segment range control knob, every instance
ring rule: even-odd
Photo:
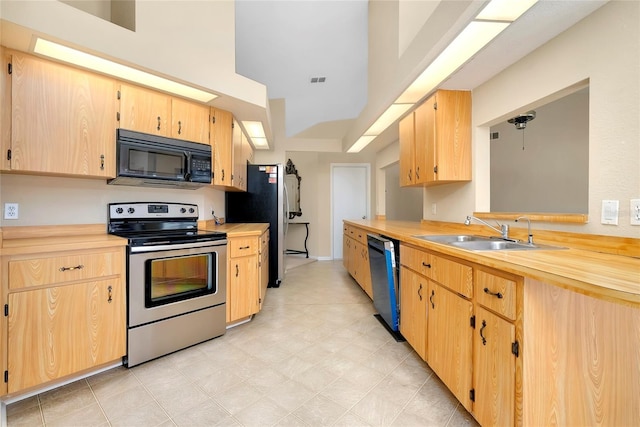
[[[127,210],[127,211],[129,214],[133,214],[135,211],[136,210],[132,207],[129,207]]]
[[[187,210],[183,207],[179,209],[181,210],[180,211],[181,213],[185,213],[186,211]]]
[[[118,214],[122,214],[123,212],[123,208],[119,207],[117,208],[116,209],[116,213]]]
[[[195,212],[194,208],[189,208],[189,213],[193,213],[192,214]]]

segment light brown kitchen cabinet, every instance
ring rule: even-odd
[[[471,93],[467,91],[440,90],[400,121],[399,128],[400,164],[400,186],[422,185],[426,186],[445,183],[471,181]]]
[[[400,281],[401,285],[400,290],[400,330],[401,334],[423,360],[427,360],[427,303],[428,281],[425,277],[418,274],[403,265],[400,268]]]
[[[434,282],[430,281],[427,298],[428,309],[427,336],[427,361],[429,365],[442,381],[463,405],[468,411],[472,411],[472,403],[469,392],[472,388],[472,346],[473,330],[470,322],[473,311],[473,306],[472,302]]]
[[[234,124],[232,113],[215,108],[211,108],[211,122],[210,127],[211,143],[214,160],[212,185],[223,189],[232,186],[233,166],[233,147],[232,143]]]
[[[233,124],[232,140],[233,152],[233,162],[232,185],[236,191],[247,191],[247,186],[246,178],[247,172],[246,161],[243,150],[244,145],[243,141],[246,137],[243,132],[238,122],[234,119]]]
[[[246,236],[236,237],[228,236],[228,264],[227,275],[228,279],[227,286],[227,323],[231,323],[248,317],[258,312],[260,307],[260,295],[259,248],[261,247],[260,236]]]
[[[345,225],[343,237],[343,264],[347,270],[369,297],[373,299],[372,283],[370,269],[367,239],[367,232],[363,229]]]
[[[263,307],[266,295],[268,285],[269,281],[269,241],[270,237],[269,230],[266,230],[260,237],[259,261],[260,291],[259,300],[260,306],[260,310]]]
[[[3,289],[6,318],[4,335],[6,339],[6,376],[5,393],[16,393],[44,385],[110,363],[119,362],[126,353],[126,327],[125,260],[124,247],[98,249],[83,249],[43,253],[3,256],[2,267],[6,274],[3,278]]]
[[[117,82],[113,79],[94,74],[18,52],[8,51],[3,57],[11,72],[4,78],[10,80],[10,106],[3,100],[3,120],[11,123],[10,139],[5,135],[3,139],[3,169],[18,172],[38,174],[108,178],[115,177],[115,138],[117,101],[115,97]],[[5,81],[4,91],[9,90],[9,83]],[[10,108],[10,119],[7,112],[4,108]]]
[[[122,83],[119,92],[120,107],[119,112],[119,122],[121,128],[145,133],[195,142],[209,145],[209,121],[210,107],[138,86]]]
[[[182,99],[173,97],[172,99],[171,120],[171,136],[174,138],[210,145],[209,134],[209,125],[210,107],[206,105],[200,104]]]

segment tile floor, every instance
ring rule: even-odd
[[[130,369],[120,367],[7,406],[9,426],[259,426],[457,426],[477,424],[407,343],[397,343],[373,316],[374,311],[371,301],[345,271],[340,261],[319,261],[289,270],[280,288],[268,290],[264,308],[252,321],[228,330],[224,336]]]

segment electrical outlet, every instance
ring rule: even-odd
[[[436,203],[432,203],[431,207],[432,213],[433,215],[437,215],[437,207]]]
[[[633,225],[640,225],[640,199],[631,199],[630,202],[630,224]]]
[[[9,220],[17,220],[19,217],[19,207],[18,203],[5,203],[4,208],[4,219]]]

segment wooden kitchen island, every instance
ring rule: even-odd
[[[576,235],[570,233],[533,231],[537,243],[561,246],[565,249],[514,251],[471,251],[416,238],[420,235],[456,234],[491,235],[489,229],[483,226],[436,222],[411,222],[372,220],[345,221],[345,247],[368,233],[380,234],[400,240],[400,329],[405,338],[481,425],[608,425],[623,426],[640,425],[640,278],[639,239]],[[367,275],[350,271],[364,290],[368,290]],[[513,229],[513,236],[526,241],[526,230]],[[352,265],[351,252],[345,250],[345,266]]]

